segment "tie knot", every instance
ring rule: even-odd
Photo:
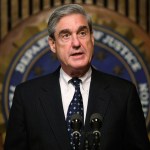
[[[73,78],[69,81],[75,86],[79,86],[79,85],[81,81],[79,78],[75,77],[76,78]]]

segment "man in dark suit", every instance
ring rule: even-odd
[[[57,56],[61,65],[54,73],[28,81],[17,86],[15,92],[8,123],[4,148],[6,150],[63,150],[80,149],[85,150],[85,134],[88,133],[89,139],[89,149],[112,150],[110,149],[121,150],[150,150],[149,141],[147,135],[145,123],[141,105],[135,86],[128,81],[98,71],[91,66],[91,62],[93,53],[94,41],[91,18],[86,13],[82,7],[76,4],[70,4],[56,8],[50,17],[48,24],[49,39],[48,41],[51,49]],[[82,103],[77,111],[70,112],[72,116],[74,112],[80,114],[79,110],[82,111],[81,122],[83,121],[81,129],[78,130],[79,136],[78,147],[74,141],[70,143],[74,135],[72,134],[73,130],[71,128],[71,136],[68,127],[68,112],[74,91],[74,87],[70,81],[73,78],[77,79],[81,81],[76,89],[77,94],[81,94],[79,98]],[[102,118],[102,128],[98,129],[97,133],[101,132],[101,136],[98,142],[98,148],[93,148],[91,140],[94,133],[90,134],[92,130],[90,124],[91,115],[95,113],[99,114]]]

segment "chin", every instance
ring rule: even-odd
[[[74,68],[76,70],[84,70],[88,68],[89,68],[90,65],[76,65],[71,67]]]

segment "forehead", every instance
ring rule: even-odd
[[[64,29],[72,30],[76,30],[77,29],[81,26],[87,26],[88,28],[88,23],[86,17],[80,14],[72,14],[65,16],[61,18],[57,24],[55,30],[56,28],[56,32],[58,32]]]

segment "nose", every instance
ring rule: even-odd
[[[77,50],[78,49],[79,49],[81,45],[80,46],[80,41],[77,35],[74,35],[72,38],[72,47]]]

